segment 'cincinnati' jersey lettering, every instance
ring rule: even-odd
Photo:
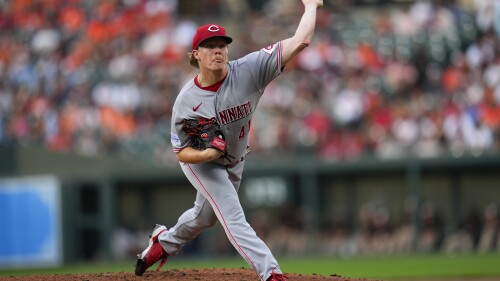
[[[220,125],[222,126],[228,124],[246,117],[250,115],[252,112],[250,101],[249,101],[245,103],[237,106],[219,111],[218,114],[221,123]]]

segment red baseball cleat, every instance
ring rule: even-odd
[[[271,274],[271,276],[266,280],[269,281],[287,281],[287,277],[286,276],[282,274],[278,274],[274,273],[274,270]]]
[[[156,270],[158,271],[165,263],[169,255],[162,247],[157,237],[162,233],[168,229],[165,226],[157,224],[150,236],[149,245],[142,253],[137,255],[137,261],[135,267],[135,274],[140,277],[146,270],[154,264],[161,259],[162,260],[160,264]]]

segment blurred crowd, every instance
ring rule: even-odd
[[[500,3],[496,0],[455,1],[451,0],[417,1],[404,4],[360,7],[347,0],[328,5],[319,11],[318,24],[314,42],[285,68],[285,74],[269,84],[252,124],[251,147],[256,155],[312,153],[327,161],[348,161],[368,155],[382,159],[411,156],[428,157],[450,154],[458,157],[465,153],[477,155],[500,149]],[[206,0],[200,1],[156,0],[13,0],[0,2],[0,143],[43,146],[54,151],[68,151],[89,156],[110,156],[151,161],[160,165],[177,165],[169,141],[171,107],[179,89],[195,72],[186,59],[192,36],[198,25],[211,21],[223,24],[235,41],[230,47],[230,58],[234,59],[292,35],[302,10],[300,1],[277,0],[253,1]]]
[[[271,222],[257,217],[251,220],[257,231],[274,252],[284,255],[292,255],[317,254],[347,257],[358,255],[384,255],[403,254],[416,252],[423,253],[434,253],[439,252],[452,254],[500,252],[500,215],[496,203],[489,204],[483,209],[471,209],[454,225],[445,219],[439,208],[431,202],[423,202],[418,214],[411,200],[407,200],[402,208],[400,217],[396,215],[384,204],[375,200],[364,203],[354,218],[349,218],[346,213],[340,212],[332,218],[325,219],[317,238],[312,240],[306,233],[304,220],[307,216],[298,212],[290,214],[290,208],[283,211],[283,216],[273,231],[268,231]]]

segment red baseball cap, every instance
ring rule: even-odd
[[[229,44],[233,41],[232,38],[227,36],[225,30],[222,26],[214,24],[207,24],[198,28],[192,40],[192,50],[195,50],[204,40],[215,37],[223,37],[225,40],[227,44]]]

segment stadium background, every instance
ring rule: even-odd
[[[500,4],[496,1],[327,1],[319,13],[317,32],[313,44],[284,69],[288,73],[268,86],[252,125],[251,153],[240,194],[250,222],[278,255],[300,256],[306,254],[331,256],[382,255],[430,252],[460,253],[495,252],[500,251],[498,213],[500,155]],[[186,61],[187,48],[198,24],[212,21],[223,24],[235,40],[229,51],[232,59],[291,35],[301,11],[301,1],[276,0],[248,1],[215,0],[191,1],[98,1],[16,0],[0,2],[0,200],[2,235],[0,266],[56,265],[80,261],[129,260],[143,248],[152,225],[157,222],[172,226],[179,214],[193,203],[194,191],[180,173],[169,143],[170,109],[180,86],[195,74]],[[231,256],[235,254],[220,228],[213,228],[186,247],[182,255]],[[28,249],[16,250],[22,238],[33,242]],[[42,217],[50,223],[42,225],[36,223]],[[49,233],[41,237],[39,226]]]

